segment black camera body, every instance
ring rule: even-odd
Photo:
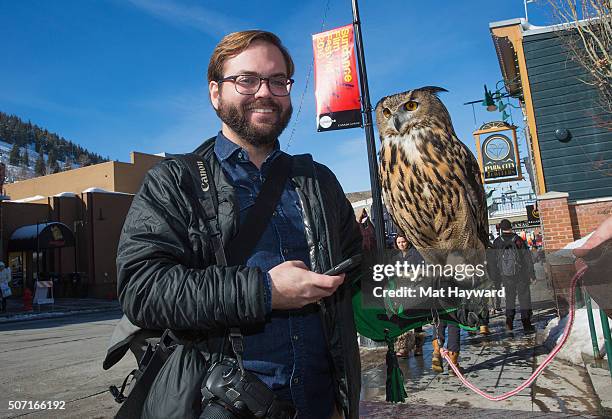
[[[203,409],[200,418],[239,418],[243,419],[260,418],[289,419],[295,417],[295,410],[291,404],[277,399],[272,390],[255,375],[240,368],[238,362],[232,359],[226,359],[212,365],[205,376],[202,386],[202,403]]]

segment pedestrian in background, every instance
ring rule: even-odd
[[[498,280],[504,285],[506,293],[506,327],[509,331],[513,330],[513,323],[516,311],[516,299],[518,295],[523,328],[526,333],[533,333],[535,330],[531,322],[532,312],[531,308],[530,281],[535,281],[535,275],[531,255],[525,243],[513,230],[509,220],[503,219],[500,223],[501,235],[493,243],[493,247],[496,251],[496,262],[494,266]]]
[[[376,242],[376,235],[375,231],[374,226],[365,208],[364,207],[359,218],[359,227],[362,237],[362,247],[364,251],[371,252],[375,252],[377,247]]]
[[[11,278],[10,272],[10,268],[6,268],[4,263],[0,261],[0,300],[1,298],[0,307],[0,312],[6,312],[6,299],[13,294],[12,293],[9,283]]]
[[[418,251],[408,241],[406,237],[401,233],[396,236],[395,241],[395,245],[397,252],[392,263],[399,262],[401,263],[406,262],[410,265],[417,265],[425,261]],[[411,330],[397,337],[396,346],[397,350],[396,355],[399,357],[408,357],[408,340]],[[425,335],[421,326],[414,329],[415,346],[414,351],[414,356],[422,356],[425,337]]]

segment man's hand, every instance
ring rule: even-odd
[[[345,274],[334,276],[323,275],[310,271],[302,261],[287,261],[276,266],[268,272],[271,278],[272,298],[272,309],[296,309],[301,308],[308,304],[316,302],[325,297],[332,295],[336,290],[344,281]]]
[[[602,223],[593,233],[590,237],[581,247],[577,248],[573,251],[574,255],[578,257],[582,257],[588,254],[590,250],[591,250],[607,240],[612,238],[612,217],[610,217]]]

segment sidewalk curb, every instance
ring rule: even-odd
[[[116,311],[121,313],[121,307],[107,307],[105,308],[79,310],[73,310],[57,312],[46,312],[42,313],[24,312],[8,317],[0,317],[0,326],[4,324],[41,320],[66,317],[77,314],[86,314]],[[23,318],[14,318],[22,315],[29,315],[29,317]]]
[[[589,378],[599,401],[599,410],[603,417],[612,417],[612,378],[607,368],[599,367],[597,364],[601,363],[602,365],[608,361],[604,360],[596,360],[591,356],[582,354],[582,358],[584,366],[588,373]]]

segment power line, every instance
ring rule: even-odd
[[[311,77],[314,65],[314,59],[313,57],[306,79],[305,85],[300,99],[300,103],[296,114],[290,135],[289,139],[285,148],[286,153],[290,146],[296,130],[297,124],[299,120],[304,101],[305,96]],[[319,32],[322,32],[325,27],[328,12],[331,0],[327,0],[325,9],[324,14]]]

